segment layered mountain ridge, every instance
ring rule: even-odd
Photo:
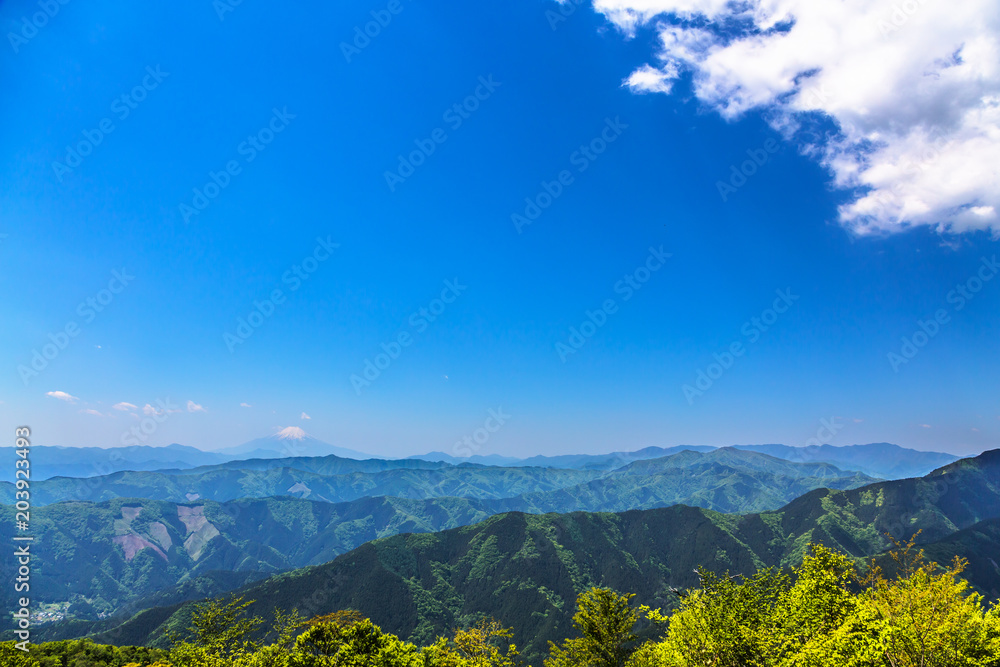
[[[919,541],[932,557],[949,558],[955,555],[970,558],[969,578],[980,590],[995,596],[998,582],[994,555],[1000,544],[1000,449],[946,466],[922,478],[880,482],[848,490],[816,489],[771,512],[728,514],[683,505],[615,513],[580,512],[537,515],[513,512],[496,515],[475,524],[427,534],[401,534],[368,542],[330,562],[285,573],[240,588],[237,593],[255,601],[253,611],[268,618],[276,608],[297,608],[310,616],[355,607],[387,630],[420,642],[488,613],[514,628],[516,640],[530,658],[541,656],[548,640],[568,634],[575,594],[595,584],[638,593],[640,602],[666,608],[677,604],[674,588],[696,586],[695,566],[747,575],[761,567],[797,564],[810,542],[826,544],[863,562],[890,547],[886,533],[905,540],[920,530]],[[108,620],[88,627],[98,640],[162,643],[167,633],[186,624],[191,606],[180,603],[147,610],[128,620]]]

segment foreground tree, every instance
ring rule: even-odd
[[[247,656],[253,654],[261,647],[251,638],[263,623],[263,619],[249,616],[246,612],[252,601],[245,601],[243,597],[237,597],[225,602],[212,600],[195,605],[188,630],[188,640],[183,640],[178,636],[173,637],[173,647],[170,653],[170,662],[175,667],[215,667],[219,665],[237,665]]]
[[[516,667],[519,655],[515,644],[509,641],[513,635],[512,629],[506,628],[497,620],[490,618],[484,618],[472,628],[455,630],[453,641],[460,663],[468,667]],[[503,642],[507,644],[505,652],[502,646]],[[450,664],[448,660],[443,660],[443,664]]]
[[[296,667],[421,667],[421,651],[415,645],[402,641],[394,635],[385,633],[368,619],[345,624],[329,621],[315,623],[295,640],[292,664]]]
[[[577,611],[573,618],[574,627],[579,631],[581,637],[565,640],[560,646],[550,642],[550,655],[545,661],[545,667],[624,667],[639,647],[636,626],[641,617],[657,621],[664,619],[658,612],[645,607],[633,608],[630,603],[635,594],[618,594],[610,589],[594,587],[577,597]]]
[[[766,652],[772,638],[770,624],[771,611],[789,588],[789,578],[772,569],[763,570],[744,580],[699,569],[701,588],[686,595],[683,599],[681,609],[670,617],[668,638],[660,647],[649,646],[644,649],[643,660],[653,664],[675,660],[677,656],[685,656],[683,665],[711,665],[715,667],[742,667],[758,664],[759,657]]]
[[[1000,617],[996,608],[987,610],[980,595],[970,592],[967,583],[959,577],[965,565],[958,559],[947,569],[926,561],[912,541],[891,553],[901,575],[896,579],[888,579],[874,561],[864,577],[858,575],[852,562],[846,557],[816,544],[791,578],[767,569],[744,581],[702,573],[702,588],[685,597],[679,610],[671,616],[669,631],[665,641],[644,646],[637,658],[650,667],[908,667],[1000,667]]]
[[[857,600],[850,618],[831,635],[827,657],[832,660],[848,660],[850,665],[887,665],[893,667],[993,667],[1000,665],[1000,609],[994,607],[988,611],[980,594],[970,591],[969,584],[960,576],[968,563],[956,557],[949,567],[943,569],[935,563],[927,561],[922,550],[916,551],[912,540],[905,545],[897,544],[891,555],[894,567],[901,575],[896,579],[887,579],[881,568],[873,561],[868,575],[862,579],[866,591]]]

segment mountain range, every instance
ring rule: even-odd
[[[440,475],[452,475],[449,486],[472,497],[366,497],[335,503],[286,497],[246,498],[220,503],[211,499],[180,503],[155,499],[137,494],[99,502],[61,502],[33,507],[32,520],[36,549],[48,555],[33,571],[35,599],[50,604],[85,600],[95,613],[105,613],[214,571],[253,571],[269,573],[328,561],[370,540],[403,532],[430,532],[470,524],[502,512],[605,511],[660,507],[681,503],[730,512],[760,511],[777,508],[805,492],[823,487],[852,488],[874,481],[857,473],[844,473],[829,465],[791,463],[761,454],[736,450],[718,450],[706,453],[684,452],[659,459],[640,461],[612,472],[533,468],[513,469],[465,466],[423,469],[416,466],[446,465],[405,460],[406,468],[372,473],[380,489],[391,485],[385,475],[399,473],[410,485],[397,484],[398,489],[431,494],[442,486]],[[0,537],[12,535],[14,507],[0,508]],[[323,477],[286,469],[262,473],[312,475],[320,480],[361,479],[365,473]],[[162,473],[118,473],[96,490],[104,493],[122,482],[121,477]],[[199,480],[199,484],[218,486],[225,476],[245,472],[225,470]],[[347,466],[367,466],[369,462],[327,457],[309,460],[315,464],[329,459]],[[65,481],[51,480],[35,484],[36,489]],[[579,477],[601,476],[581,485]],[[0,591],[0,602],[14,594]],[[245,473],[260,482],[261,473]]]
[[[789,461],[807,463],[828,463],[845,470],[853,470],[884,479],[899,479],[924,475],[959,458],[952,454],[918,451],[887,443],[873,443],[864,445],[839,446],[821,445],[798,447],[776,444],[752,445],[734,445],[732,448],[758,452]],[[523,459],[493,455],[487,456],[475,455],[465,458],[456,457],[440,452],[434,452],[410,458],[456,464],[463,462],[512,467],[532,466],[580,469],[614,470],[640,460],[659,458],[683,451],[709,452],[719,448],[708,446],[685,445],[665,448],[653,446],[629,452],[622,451],[596,455],[579,455],[535,456]]]
[[[468,464],[454,465],[413,460],[353,460],[333,456],[217,465],[182,471],[120,472],[88,479],[56,478],[35,482],[32,487],[33,505],[38,506],[70,500],[99,502],[116,498],[144,498],[179,503],[212,500],[223,502],[240,498],[286,496],[331,502],[345,502],[369,496],[385,495],[417,499],[449,496],[504,501],[503,509],[529,511],[612,510],[659,506],[682,502],[728,511],[753,511],[777,506],[814,487],[848,488],[874,481],[862,473],[844,472],[828,464],[792,463],[762,454],[723,448],[705,453],[685,451],[658,459],[638,461],[613,471],[526,467],[506,468]],[[11,483],[1,483],[0,501],[11,504],[16,490]]]
[[[575,595],[591,584],[638,592],[642,602],[668,607],[677,603],[674,588],[695,586],[694,565],[746,574],[765,566],[787,567],[799,562],[808,543],[817,540],[860,559],[881,556],[888,545],[885,532],[904,538],[916,533],[932,559],[970,558],[969,580],[988,596],[1000,594],[1000,449],[969,460],[882,443],[849,447],[764,445],[672,447],[593,455],[453,458],[441,453],[403,459],[370,458],[317,441],[296,426],[234,448],[208,452],[178,445],[160,448],[33,448],[32,510],[33,547],[46,556],[33,561],[32,592],[36,603],[59,609],[68,619],[40,627],[40,638],[92,637],[117,643],[162,644],[169,633],[187,626],[192,600],[240,591],[254,600],[261,615],[296,606],[309,615],[355,607],[389,631],[419,642],[488,613],[511,625],[530,659],[541,658],[547,641],[567,634]],[[15,486],[0,481],[0,540],[13,537]],[[13,591],[0,592],[0,604],[14,605]],[[10,561],[2,561],[0,575],[14,577]],[[53,470],[72,471],[76,476],[45,476]]]
[[[209,451],[174,443],[163,447],[140,445],[106,448],[96,447],[32,446],[32,469],[34,478],[41,480],[62,476],[80,478],[93,477],[123,471],[180,470],[247,459],[269,459],[293,457],[312,457],[333,455],[353,459],[368,459],[372,457],[360,452],[330,445],[308,435],[298,427],[288,427],[273,435],[253,440],[238,446]],[[13,469],[6,469],[0,473],[0,480],[14,482]]]
[[[230,462],[242,469],[261,469],[265,467],[284,467],[280,464],[266,466],[258,462],[266,460],[283,461],[332,456],[354,460],[382,461],[395,460],[369,456],[361,452],[328,444],[309,435],[299,427],[286,427],[271,435],[231,447],[207,451],[176,444],[163,447],[136,446],[108,448],[35,446],[32,450],[34,479],[42,480],[60,476],[82,478],[127,471],[186,470]],[[898,479],[923,475],[958,458],[950,454],[917,451],[886,443],[874,443],[869,445],[792,447],[785,445],[734,445],[738,449],[755,451],[789,461],[806,463],[821,462],[884,479]],[[708,452],[719,448],[709,446],[686,445],[663,448],[654,446],[628,452],[623,451],[592,455],[576,454],[522,458],[497,455],[457,457],[441,452],[413,456],[406,460],[456,465],[469,464],[498,467],[543,467],[582,470],[616,470],[636,461],[665,457],[682,451]],[[0,472],[0,481],[14,482],[12,469]],[[303,469],[306,464],[298,460],[295,467]]]
[[[773,511],[733,515],[683,505],[617,513],[524,514],[516,511],[493,516],[475,524],[434,533],[397,535],[368,542],[330,562],[284,573],[242,586],[237,593],[255,601],[251,611],[272,618],[276,608],[296,608],[310,616],[345,608],[356,608],[386,630],[419,642],[487,614],[514,628],[514,638],[527,660],[543,655],[548,640],[569,634],[576,593],[596,584],[637,593],[639,602],[668,609],[678,602],[673,590],[698,585],[694,569],[699,564],[715,571],[747,575],[764,566],[784,567],[800,561],[810,541],[826,544],[859,560],[878,557],[890,546],[886,533],[905,540],[920,530],[918,541],[935,558],[965,557],[974,560],[966,575],[982,592],[996,596],[1000,573],[995,556],[1000,550],[1000,449],[946,466],[922,478],[880,482],[849,490],[816,489]],[[126,620],[122,616],[75,628],[92,633],[98,642],[162,644],[169,631],[186,626],[191,604],[182,602],[146,610]]]

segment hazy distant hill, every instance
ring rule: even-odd
[[[412,466],[414,461],[446,463],[452,465],[471,464],[501,467],[543,467],[598,471],[609,471],[622,468],[636,461],[660,458],[684,451],[709,452],[717,448],[705,446],[649,447],[635,451],[593,455],[536,456],[524,459],[495,455],[461,458],[438,452],[402,459],[385,459],[330,445],[313,438],[297,427],[289,427],[276,434],[217,451],[205,451],[177,444],[161,447],[140,446],[107,448],[34,446],[32,464],[33,479],[43,480],[55,477],[91,477],[123,471],[190,470],[225,464],[228,469],[260,470],[287,467],[327,474],[334,474],[328,463],[309,463],[310,458],[335,456],[345,459],[367,462],[366,466],[349,469],[366,472]],[[920,452],[882,443],[844,447],[791,447],[783,445],[737,445],[737,449],[760,452],[788,461],[809,463],[820,462],[886,479],[920,476],[957,459],[954,455],[932,452]],[[13,481],[13,467],[0,472],[0,481]]]
[[[630,452],[616,452],[594,455],[582,455],[574,454],[549,456],[539,455],[523,459],[498,455],[475,455],[468,457],[457,457],[441,452],[433,452],[409,458],[428,461],[442,461],[457,465],[463,463],[515,467],[545,467],[588,470],[611,470],[622,467],[636,460],[659,458],[683,451],[692,451],[707,452],[717,448],[708,446],[677,446],[668,448],[650,447]]]
[[[459,465],[465,463],[481,465],[502,466],[521,465],[522,459],[497,455],[474,455],[467,457],[459,457],[447,454],[443,452],[435,451],[426,454],[410,456],[409,460],[418,460],[432,462],[444,462],[454,465]]]
[[[267,458],[239,459],[222,463],[186,469],[181,472],[186,475],[199,474],[213,471],[228,470],[263,471],[287,468],[326,476],[353,473],[370,473],[396,469],[421,470],[438,470],[452,467],[451,464],[414,459],[356,459],[342,457],[335,455],[287,458]],[[170,474],[178,471],[164,469],[159,472]]]
[[[298,427],[289,427],[271,436],[256,439],[238,446],[215,451],[207,451],[174,443],[165,447],[137,446],[101,448],[93,447],[32,446],[32,478],[40,480],[61,477],[86,478],[124,471],[185,470],[249,458],[264,459],[297,458],[336,455],[346,459],[374,459],[360,452],[330,445],[308,435]],[[13,482],[13,467],[6,467],[0,473],[0,480]]]
[[[863,445],[841,446],[826,445],[803,447],[791,447],[784,445],[739,445],[735,448],[760,452],[790,461],[805,462],[827,462],[844,469],[855,470],[886,479],[898,479],[921,476],[958,459],[955,455],[937,452],[926,452],[903,448],[889,443],[874,443]]]
[[[40,480],[58,476],[91,477],[126,470],[136,470],[145,471],[171,468],[184,469],[220,463],[231,460],[232,456],[202,450],[177,444],[162,447],[137,446],[106,448],[88,447],[36,446],[31,447],[31,478]],[[0,474],[0,480],[13,481],[14,470],[13,466],[6,466]]]
[[[716,449],[708,446],[689,446],[685,445],[665,448],[653,446],[630,452],[615,452],[599,455],[583,455],[535,456],[522,460],[520,465],[529,465],[587,469],[594,469],[611,470],[623,467],[635,461],[666,457],[683,451],[708,452]]]
[[[875,443],[866,445],[836,446],[829,445],[798,447],[777,444],[769,445],[735,445],[736,449],[760,452],[778,458],[794,462],[812,463],[816,462],[829,463],[843,470],[852,470],[883,479],[899,479],[924,475],[943,465],[958,460],[958,456],[937,452],[923,452],[885,443]],[[719,448],[708,446],[685,445],[665,448],[653,446],[634,451],[592,455],[533,456],[522,460],[495,455],[460,458],[437,452],[410,458],[432,461],[445,461],[455,464],[466,462],[488,465],[553,467],[589,470],[615,470],[636,461],[659,458],[683,451],[709,452]]]
[[[770,513],[730,515],[684,506],[613,514],[589,513],[530,515],[508,512],[473,525],[431,534],[394,536],[366,544],[326,564],[282,574],[240,589],[240,594],[256,601],[253,612],[270,617],[275,608],[299,608],[311,616],[354,607],[388,631],[422,642],[485,613],[514,628],[516,641],[528,659],[540,657],[548,640],[569,635],[574,596],[588,586],[603,585],[638,594],[638,602],[664,607],[677,603],[670,588],[695,586],[694,566],[701,564],[717,571],[748,574],[762,566],[798,563],[808,542],[821,542],[859,558],[880,554],[888,545],[884,532],[906,538],[919,529],[930,553],[948,557],[956,553],[972,559],[969,579],[982,590],[995,590],[995,519],[1000,517],[1000,454],[999,450],[954,463],[921,479],[881,482],[849,491],[815,490]],[[190,611],[183,606],[150,611],[97,638],[125,643],[163,642],[166,630],[185,626]]]

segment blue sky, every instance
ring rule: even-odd
[[[149,445],[176,442],[207,448],[231,446],[293,424],[332,444],[393,456],[453,448],[500,407],[509,417],[478,452],[523,455],[632,449],[648,445],[829,442],[838,445],[882,441],[965,454],[996,447],[1000,434],[1000,280],[988,281],[959,311],[955,294],[998,249],[988,230],[941,233],[930,225],[859,235],[837,211],[853,197],[797,139],[776,131],[771,110],[757,108],[727,119],[698,95],[691,72],[679,75],[668,94],[622,85],[658,49],[655,29],[640,24],[631,37],[585,4],[552,28],[553,2],[483,3],[465,6],[403,1],[368,45],[345,56],[341,46],[389,3],[351,2],[303,7],[244,2],[223,15],[207,0],[179,8],[69,2],[28,40],[0,45],[2,183],[0,194],[0,350],[0,416],[6,430],[29,423],[39,444],[112,446],[161,401],[173,408],[147,437]],[[945,321],[906,364],[888,360],[940,309]],[[21,1],[0,3],[0,24],[9,36],[39,6]],[[391,189],[386,177],[419,143],[435,150]],[[556,193],[561,171],[566,184],[529,226],[512,223],[545,188]],[[68,324],[77,333],[37,371],[23,371]],[[755,155],[762,164],[723,200],[718,185]],[[114,128],[74,167],[66,149],[95,136],[103,121]],[[225,184],[197,215],[184,215],[214,174]],[[257,301],[268,314],[237,344],[240,318],[249,318]],[[723,373],[709,366],[735,342],[744,350]],[[375,357],[402,335],[411,342],[393,360]],[[611,301],[602,327],[581,326],[597,310]],[[780,290],[793,297],[783,313],[768,313]],[[364,385],[366,360],[386,366]],[[840,425],[833,436],[817,435],[825,418]],[[272,314],[263,302],[282,290]],[[652,249],[671,257],[647,264]]]

